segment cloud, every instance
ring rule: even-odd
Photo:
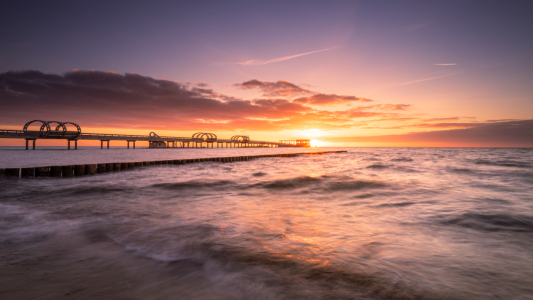
[[[312,128],[349,128],[353,118],[367,116],[362,111],[360,115],[340,112],[319,111],[299,103],[277,98],[270,99],[243,100],[219,94],[212,90],[166,80],[156,79],[136,74],[117,74],[112,72],[90,71],[81,71],[77,70],[60,75],[48,74],[37,71],[24,71],[0,73],[0,125],[21,126],[29,120],[37,119],[71,121],[79,124],[83,127],[104,128],[157,129],[186,131],[193,130],[264,130],[273,131]],[[259,86],[274,95],[291,95],[297,92],[305,93],[308,91],[288,82],[265,83],[258,80],[240,84],[245,88]]]
[[[37,71],[24,71],[0,73],[0,125],[19,126],[30,120],[36,119],[70,121],[80,124],[84,128],[119,128],[157,130],[192,131],[229,131],[252,130],[271,131],[317,129],[326,130],[334,130],[365,126],[370,129],[374,122],[388,120],[392,122],[401,122],[419,119],[404,113],[411,108],[409,104],[379,104],[363,105],[342,110],[321,110],[316,107],[333,103],[366,102],[372,101],[365,98],[313,92],[287,81],[265,82],[255,79],[235,85],[243,89],[258,89],[268,96],[273,97],[250,100],[245,100],[221,94],[203,84],[182,83],[148,77],[133,73],[121,74],[110,72],[77,70],[59,75],[55,74],[47,74]],[[427,120],[417,124],[408,124],[401,128],[457,128],[460,122],[450,122],[451,120]],[[295,101],[291,100],[296,95],[300,96]],[[478,126],[485,125],[474,123]]]
[[[12,72],[0,73],[0,119],[3,125],[20,125],[32,119],[54,119],[77,122],[84,126],[99,127],[161,128],[177,130],[193,127],[201,124],[201,128],[215,126],[205,126],[205,119],[214,124],[223,123],[225,128],[235,128],[236,124],[244,124],[254,118],[263,118],[264,129],[278,129],[270,120],[292,117],[299,114],[304,114],[313,109],[285,100],[257,101],[237,100],[230,97],[220,100],[215,98],[224,95],[216,95],[212,89],[189,88],[185,85],[167,80],[158,80],[136,74],[120,74],[96,71],[78,71],[68,72],[62,75],[46,74],[36,71]]]
[[[312,54],[331,50],[338,48],[339,47],[333,47],[331,48],[330,48],[314,51],[304,53],[276,58],[268,60],[259,60],[261,59],[254,60],[250,60],[243,62],[239,62],[235,64],[237,64],[247,66],[263,65],[282,61],[289,60],[295,58]]]
[[[307,97],[302,97],[294,100],[294,102],[303,104],[316,105],[332,105],[343,104],[353,102],[371,102],[372,100],[366,98],[351,96],[344,96],[333,94],[317,94]]]
[[[466,147],[470,146],[479,147],[533,147],[533,120],[523,120],[519,121],[481,124],[473,128],[411,133],[396,135],[366,136],[344,137],[325,139],[330,142],[379,143],[397,146],[411,146],[415,145],[430,146],[453,146]]]
[[[271,97],[285,97],[290,98],[300,96],[302,96],[293,100],[294,103],[298,103],[304,105],[312,105],[319,106],[344,104],[354,102],[372,102],[373,100],[361,97],[352,96],[346,95],[326,94],[311,91],[293,83],[284,80],[280,80],[276,82],[265,82],[255,79],[233,85],[244,90],[253,89],[260,89],[264,96]],[[395,106],[398,108],[403,105],[401,104]],[[385,104],[392,106],[391,104]],[[409,105],[405,105],[406,108]]]
[[[433,64],[436,66],[455,66],[458,64],[456,63],[443,63],[439,64]]]
[[[254,89],[256,88],[262,90],[263,96],[284,97],[290,97],[307,94],[311,94],[314,93],[297,85],[284,80],[280,80],[276,82],[263,82],[257,79],[253,79],[242,83],[233,85],[241,89]]]

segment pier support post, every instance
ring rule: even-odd
[[[133,149],[135,149],[135,141],[133,141]]]
[[[29,141],[32,141],[32,149],[35,150],[36,140],[37,139],[26,139],[26,150],[30,149],[29,148]]]
[[[75,141],[75,150],[77,150],[77,140],[73,140]]]

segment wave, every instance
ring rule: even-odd
[[[318,177],[302,176],[298,177],[264,182],[253,185],[255,187],[260,187],[277,190],[278,189],[292,189],[305,187],[311,185],[315,185],[320,183],[323,181],[323,177]]]
[[[277,190],[297,189],[300,188],[311,187],[315,192],[321,190],[328,192],[337,191],[342,191],[359,190],[367,188],[377,188],[387,186],[384,183],[376,181],[355,180],[349,177],[343,176],[329,176],[328,175],[316,177],[304,176],[279,180],[269,181],[258,183],[251,186],[254,187],[260,187],[268,189]]]
[[[450,168],[449,171],[453,173],[465,174],[474,173],[474,171],[470,169],[466,168]]]
[[[69,187],[64,191],[66,191],[74,195],[84,195],[103,194],[117,192],[123,192],[127,190],[131,190],[131,188],[127,187],[121,187],[118,185],[93,185],[89,186],[85,186]]]
[[[374,196],[373,194],[361,194],[363,195],[358,195],[353,197],[353,198],[362,199],[370,198]]]
[[[369,188],[379,188],[387,186],[387,185],[381,182],[375,181],[366,181],[356,180],[352,180],[350,181],[345,181],[331,182],[328,186],[327,190],[340,190],[344,191],[351,190],[359,190]]]
[[[386,203],[378,205],[377,207],[403,207],[412,205],[417,203],[411,202],[400,202],[396,203]]]
[[[533,216],[519,215],[495,214],[485,214],[469,212],[461,215],[441,222],[444,224],[449,225],[453,225],[484,231],[504,231],[527,232],[533,231]]]
[[[258,250],[217,243],[203,243],[200,247],[199,251],[207,255],[206,260],[212,260],[222,267],[222,271],[233,278],[242,276],[248,280],[270,274],[269,285],[279,290],[280,298],[287,299],[293,298],[300,299],[420,299],[453,299],[452,295],[444,295],[414,287],[402,281],[391,282],[385,274],[352,266],[339,265],[317,257],[308,257],[293,253],[274,252],[266,250]]]
[[[182,182],[168,183],[164,183],[152,184],[151,187],[162,188],[162,189],[173,190],[191,189],[200,188],[205,188],[214,187],[219,188],[221,187],[234,185],[237,184],[233,181],[228,180],[210,181],[200,181],[192,180],[190,181]]]
[[[368,166],[365,168],[380,169],[384,169],[389,167],[388,165],[378,164],[373,164]]]
[[[252,176],[259,177],[266,176],[267,174],[263,172],[258,172],[251,175],[254,175]]]
[[[488,160],[478,159],[479,160],[474,160],[474,163],[480,165],[486,165],[495,166],[508,167],[529,168],[533,167],[530,163],[513,160],[506,160],[492,161]]]
[[[399,158],[391,159],[391,161],[398,162],[410,162],[414,160],[411,158],[405,157],[401,157],[403,158]]]

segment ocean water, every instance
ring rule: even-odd
[[[0,179],[0,299],[533,299],[533,149],[443,148],[333,148],[349,152],[284,158],[265,158],[242,162],[151,166],[120,172],[75,178]],[[154,159],[240,155],[302,150],[282,149],[200,149],[175,152],[88,149],[81,151],[27,151],[2,149],[0,153],[0,165],[48,165],[56,156],[68,162],[84,157],[86,163],[113,161],[115,156],[133,155],[120,161],[145,160],[140,157],[173,155]]]

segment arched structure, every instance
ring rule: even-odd
[[[153,140],[159,138],[159,136],[154,132],[150,132],[149,136],[149,140]]]
[[[40,136],[42,137],[46,137],[49,133],[51,130],[49,125],[48,122],[40,120],[33,120],[26,123],[23,128],[23,131],[26,132],[28,131],[28,128],[32,123],[37,122],[41,122],[42,124],[40,128],[40,132],[41,132]]]
[[[232,136],[231,139],[233,141],[239,142],[240,143],[244,143],[249,142],[250,139],[249,136],[234,135],[236,136]]]
[[[50,128],[53,128],[52,124],[57,124],[57,125],[53,131],[50,131],[48,136],[64,137],[66,132],[67,132],[66,126],[61,122],[55,121],[47,121],[48,124]]]
[[[26,123],[23,128],[23,132],[28,132],[28,128],[32,123],[37,122],[43,123],[40,128],[40,133],[41,131],[40,137],[56,137],[74,139],[78,137],[81,133],[81,128],[78,124],[71,122],[48,121],[38,120],[33,120]],[[76,127],[76,131],[68,131],[66,125],[67,123]],[[53,131],[51,128],[51,124],[57,124]]]
[[[69,137],[73,138],[77,137],[82,133],[81,128],[78,124],[71,122],[63,122],[62,124],[65,132],[67,133]],[[68,124],[72,125],[76,127],[76,131],[68,131],[66,127],[67,123]],[[58,130],[59,126],[55,129]]]
[[[192,139],[196,142],[205,142],[212,143],[216,141],[217,140],[217,136],[216,135],[212,133],[207,133],[200,132],[193,134]]]

